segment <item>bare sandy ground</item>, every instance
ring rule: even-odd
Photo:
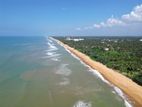
[[[101,63],[93,60],[91,59],[86,55],[73,48],[68,46],[68,45],[61,43],[63,42],[57,41],[58,43],[69,50],[74,54],[80,58],[81,60],[94,69],[98,71],[111,83],[118,87],[127,95],[128,95],[129,98],[133,103],[135,107],[142,107],[142,87],[137,84],[130,79],[114,70],[111,69],[107,67]]]

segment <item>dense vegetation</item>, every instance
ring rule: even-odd
[[[140,37],[75,37],[78,38],[82,38],[85,40],[77,41],[71,40],[67,40],[66,37],[56,37],[56,38],[74,48],[86,54],[92,58],[92,59],[100,62],[111,68],[116,70],[126,76],[130,78],[137,83],[141,85],[142,85],[142,42]],[[74,39],[73,37],[72,39]]]

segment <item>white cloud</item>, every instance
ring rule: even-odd
[[[106,22],[102,22],[99,24],[94,24],[95,29],[96,28],[107,27],[119,26],[122,26],[126,24],[122,21],[118,19],[112,17],[108,19],[107,20]]]
[[[122,21],[118,19],[111,17],[113,18],[109,18],[106,23],[106,26],[110,27],[120,25],[124,25],[126,24]]]
[[[92,29],[95,28],[108,27],[118,26],[122,26],[126,24],[122,21],[118,19],[112,17],[106,20],[108,21],[105,22],[100,22],[102,23],[91,25],[93,26],[84,27],[84,30]]]
[[[81,29],[87,30],[97,28],[102,28],[113,27],[120,26],[118,27],[125,26],[129,26],[133,24],[138,23],[138,24],[141,23],[142,25],[142,4],[140,5],[138,5],[135,7],[134,8],[130,13],[122,15],[120,18],[114,18],[113,16],[107,19],[106,21],[98,23],[99,24],[96,23],[93,25],[86,27],[85,27]]]
[[[128,22],[142,22],[142,4],[137,6],[128,14],[122,15],[122,20],[126,21],[126,22],[130,21]]]
[[[92,25],[96,28],[100,28],[101,26],[98,24],[97,24]]]
[[[75,29],[78,31],[82,30],[82,29],[78,27],[78,28]]]

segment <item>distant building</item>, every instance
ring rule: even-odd
[[[73,38],[67,37],[66,40],[71,41],[69,40],[76,41],[74,42],[85,40],[82,38]]]
[[[70,41],[71,39],[72,38],[68,37],[65,39]]]
[[[119,41],[116,40],[113,42],[117,43]]]
[[[105,51],[109,51],[109,48],[104,48]]]
[[[78,39],[73,39],[73,41],[80,41],[85,40],[80,38]]]

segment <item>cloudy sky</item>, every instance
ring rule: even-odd
[[[92,36],[142,36],[142,0],[0,0],[0,36],[34,36],[39,35],[43,36],[50,35],[74,35],[87,36],[85,35]]]

